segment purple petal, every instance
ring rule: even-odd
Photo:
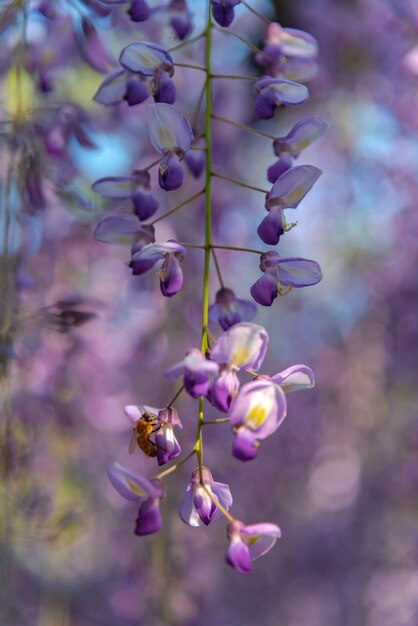
[[[159,466],[163,465],[180,454],[181,448],[174,434],[172,425],[165,424],[155,433],[155,442],[157,446],[157,461]]]
[[[193,132],[188,122],[181,112],[175,106],[164,103],[157,103],[147,107],[147,126],[151,142],[156,150],[163,155],[167,152],[172,152],[178,150],[185,152],[190,148],[194,137]]]
[[[300,120],[285,137],[276,138],[273,143],[273,147],[276,155],[279,156],[285,152],[297,159],[301,151],[326,132],[329,126],[325,121],[319,118],[310,117]]]
[[[131,244],[138,240],[144,231],[137,218],[121,216],[109,216],[98,223],[94,232],[94,238],[97,240],[102,242],[120,245],[125,244]]]
[[[277,280],[272,274],[266,274],[259,278],[252,286],[250,290],[252,296],[257,303],[263,306],[271,306],[274,300],[278,296],[277,284]]]
[[[186,390],[189,395],[195,399],[206,395],[209,389],[210,383],[209,378],[207,374],[203,372],[195,372],[187,371],[184,376],[184,385]]]
[[[159,499],[149,498],[140,505],[136,522],[135,535],[142,536],[152,534],[159,531],[162,526],[162,520],[159,507]]]
[[[209,525],[212,520],[215,516],[218,510],[215,504],[208,495],[203,487],[199,486],[195,489],[193,503],[200,518],[204,525]],[[208,486],[206,487],[209,491],[212,488]]]
[[[290,28],[281,28],[280,41],[283,55],[293,58],[297,57],[306,58],[312,58],[318,56],[318,44],[315,38],[307,32],[301,30]]]
[[[284,153],[283,157],[279,158],[275,163],[268,168],[267,173],[267,177],[269,182],[274,183],[281,175],[292,167],[292,158],[288,155]]]
[[[173,63],[172,58],[168,52],[161,46],[156,43],[141,41],[131,43],[122,50],[119,59],[120,64],[126,69],[139,73],[144,76],[154,76],[154,73],[159,69],[173,73]]]
[[[315,386],[315,379],[313,371],[307,365],[299,364],[288,368],[271,377],[271,380],[280,385],[285,393],[289,393],[295,391],[312,388]]]
[[[275,245],[279,242],[280,238],[284,233],[283,222],[283,210],[279,208],[270,211],[260,224],[257,230],[258,235],[263,242],[269,245]]]
[[[125,99],[129,106],[134,106],[143,102],[149,98],[150,94],[146,84],[140,80],[135,77],[131,77],[126,84],[126,88]]]
[[[162,159],[159,167],[158,178],[160,187],[166,191],[171,191],[179,189],[183,182],[184,176],[182,168],[178,161],[177,157],[173,154],[169,154]]]
[[[276,105],[284,104],[285,105],[291,105],[300,104],[306,101],[309,97],[309,92],[306,86],[300,83],[280,78],[264,77],[255,83],[254,88],[256,95],[268,95],[274,98]]]
[[[257,379],[243,385],[240,389],[238,394],[232,404],[230,412],[230,419],[231,425],[240,427],[242,425],[253,432],[254,436],[258,439],[263,439],[272,434],[280,425],[286,417],[287,404],[285,395],[281,387],[270,380],[266,379]]]
[[[274,184],[266,199],[266,208],[269,209],[276,207],[287,208],[296,208],[301,201],[309,191],[322,173],[321,169],[308,165],[294,167],[288,170],[279,177]]]
[[[179,515],[183,522],[193,527],[198,527],[202,524],[199,516],[194,505],[193,487],[191,483],[187,487],[185,496],[183,498],[180,504],[179,511]]]
[[[228,2],[228,0],[218,1],[212,0],[212,12],[214,20],[222,27],[229,27],[233,20],[235,16],[234,5],[235,3]]]
[[[155,102],[161,103],[174,104],[176,97],[176,90],[175,85],[171,78],[164,72],[160,72],[157,78],[154,82],[154,98]]]
[[[148,193],[142,191],[138,191],[133,194],[132,199],[134,207],[135,213],[140,220],[145,220],[150,218],[157,210],[159,205],[158,201],[154,198]]]
[[[149,17],[151,13],[151,9],[150,8],[145,0],[131,0],[131,4],[130,9],[126,12],[131,16],[132,21],[137,22],[141,22],[146,21]]]
[[[209,322],[212,324],[219,324],[224,331],[236,324],[243,321],[251,321],[256,314],[257,310],[255,305],[250,301],[238,299],[232,289],[226,288],[222,288],[217,292],[215,303],[209,307]]]
[[[239,380],[235,371],[224,370],[213,382],[207,394],[207,398],[214,407],[223,412],[228,412],[232,401],[237,394],[240,385]]]
[[[138,406],[134,405],[128,405],[124,407],[124,412],[126,416],[129,420],[133,426],[135,426],[138,420],[141,418],[142,414]]]
[[[253,459],[257,456],[259,445],[259,441],[250,430],[244,427],[240,427],[236,432],[232,446],[232,453],[235,458],[244,461],[248,461]]]
[[[160,286],[163,296],[168,297],[172,297],[181,289],[183,282],[183,275],[179,260],[172,254],[167,254],[160,271]]]
[[[226,562],[238,571],[242,573],[248,573],[251,571],[250,556],[248,547],[244,543],[240,538],[235,538],[230,542],[226,557]]]
[[[267,350],[269,339],[268,335],[263,327],[249,322],[243,322],[233,326],[222,334],[218,339],[211,353],[211,360],[220,363],[224,363],[236,368],[249,369],[258,370],[265,356]]]
[[[229,486],[226,484],[213,481],[210,486],[211,490],[213,494],[217,499],[219,503],[224,509],[228,510],[232,506],[233,500],[230,490]],[[216,515],[215,513],[214,519],[222,518],[222,512],[217,508]]]
[[[106,106],[116,105],[117,104],[124,100],[126,91],[126,85],[129,78],[129,74],[123,70],[111,74],[102,82],[93,98],[97,102]]]
[[[316,261],[296,257],[294,258],[281,258],[277,266],[278,276],[281,285],[299,288],[314,285],[320,282],[323,276],[320,266]]]
[[[131,198],[133,186],[133,181],[132,177],[124,176],[126,177],[106,177],[96,180],[92,185],[93,192],[94,191],[105,197],[113,199],[126,199]]]
[[[281,62],[281,73],[289,80],[305,83],[317,77],[319,69],[318,64],[315,59],[301,58],[287,58]]]
[[[153,498],[162,498],[164,494],[164,488],[161,481],[151,481],[129,470],[118,463],[113,463],[108,470],[108,477],[114,488],[125,498],[129,500],[135,500],[148,497]]]
[[[174,30],[179,39],[181,40],[185,39],[192,29],[193,25],[189,15],[185,14],[186,15],[179,15],[173,16],[170,20],[170,25]]]
[[[204,152],[198,151],[192,152],[194,151],[189,151],[185,156],[185,161],[189,169],[195,178],[199,178],[205,168],[205,156]]]
[[[281,530],[277,525],[269,523],[260,523],[247,526],[240,530],[243,538],[247,537],[250,539],[249,546],[250,559],[254,560],[266,554],[274,545],[277,539],[281,537]]]

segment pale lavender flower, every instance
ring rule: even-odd
[[[306,80],[306,74],[310,77],[316,72],[316,66],[315,59],[318,53],[318,45],[315,39],[309,34],[300,30],[288,28],[283,28],[279,23],[273,23],[268,26],[262,52],[256,55],[256,61],[270,76],[285,76],[292,79],[292,74],[298,80]]]
[[[159,531],[162,526],[162,521],[159,506],[160,501],[165,495],[164,485],[160,480],[156,479],[149,480],[137,474],[122,466],[118,463],[113,463],[108,470],[108,476],[110,481],[113,486],[125,499],[133,501],[141,501],[136,521],[135,534],[140,536],[154,533]]]
[[[299,156],[302,151],[318,138],[325,133],[329,126],[322,118],[309,117],[303,119],[296,123],[286,136],[279,137],[273,141],[273,148],[276,155],[280,157],[285,154],[295,158]]]
[[[186,254],[186,249],[175,241],[170,240],[164,243],[153,243],[143,246],[138,250],[133,253],[131,261],[129,265],[134,275],[141,275],[152,269],[159,261],[163,261],[159,271],[161,293],[166,297],[170,297],[174,295],[181,289],[183,282],[183,274],[180,265]]]
[[[203,524],[207,526],[212,521],[222,518],[222,513],[207,493],[208,490],[213,497],[224,509],[228,510],[233,502],[232,496],[228,485],[223,483],[214,482],[211,471],[206,467],[202,467],[202,484],[200,481],[199,469],[195,469],[192,474],[191,482],[187,486],[186,493],[179,507],[179,514],[183,522],[193,527],[197,527]]]
[[[277,539],[281,537],[281,530],[277,525],[269,523],[260,523],[245,526],[242,522],[235,520],[227,525],[227,536],[230,542],[226,557],[227,563],[241,573],[249,573],[251,570],[251,561],[256,559],[266,554],[274,545]]]
[[[94,238],[99,241],[106,243],[121,245],[129,244],[141,247],[150,244],[155,241],[154,228],[152,225],[141,225],[139,221],[136,217],[124,216],[110,216],[101,220],[97,225],[94,232]]]
[[[256,117],[262,119],[269,119],[273,117],[276,109],[280,106],[301,104],[309,98],[309,92],[305,85],[281,78],[275,78],[266,76],[256,82],[254,86],[254,91],[257,97],[255,102],[254,111]]]
[[[166,408],[159,411],[157,417],[159,423],[159,427],[155,434],[155,441],[157,448],[156,452],[157,460],[159,466],[163,465],[178,456],[181,452],[181,447],[174,433],[174,427],[183,428],[181,421],[176,410],[172,408]]]
[[[112,199],[130,200],[132,204],[134,212],[140,220],[145,220],[151,217],[158,209],[158,203],[149,192],[150,188],[150,175],[148,171],[142,170],[133,170],[131,176],[101,178],[93,183],[92,189],[104,197]]]

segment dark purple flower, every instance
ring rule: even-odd
[[[251,321],[256,314],[257,309],[253,302],[246,300],[238,299],[232,289],[223,287],[216,293],[215,302],[209,308],[209,322],[212,324],[219,324],[224,331],[236,324],[243,321]]]
[[[143,78],[132,73],[122,70],[118,70],[110,75],[102,82],[93,98],[97,102],[106,106],[113,106],[125,100],[130,107],[141,103],[150,96],[150,92]]]
[[[159,466],[163,465],[179,455],[181,451],[181,447],[174,434],[174,426],[181,428],[183,427],[176,410],[172,408],[166,408],[159,411],[157,417],[160,423],[160,427],[155,434],[155,441],[157,448],[157,460]]]
[[[154,77],[157,72],[162,71],[167,72],[171,77],[174,73],[174,69],[172,57],[164,47],[156,43],[143,41],[138,41],[129,44],[121,51],[119,59],[120,64],[128,71],[148,77]]]
[[[180,40],[184,40],[191,31],[193,27],[192,19],[192,15],[185,0],[171,0],[171,1],[168,7],[171,13],[170,24]]]
[[[232,402],[238,392],[240,384],[238,377],[235,370],[232,370],[227,367],[221,367],[221,373],[214,379],[206,396],[209,401],[214,407],[223,412],[228,412]]]
[[[281,530],[277,525],[269,523],[260,523],[246,526],[237,519],[227,525],[227,536],[230,542],[226,557],[226,562],[238,571],[242,573],[249,573],[251,570],[251,561],[256,559],[266,554],[274,545],[277,539],[281,537]]]
[[[185,160],[186,164],[191,172],[195,178],[199,178],[205,168],[205,153],[202,151],[188,151],[185,156]]]
[[[224,509],[228,510],[232,504],[232,496],[228,485],[226,484],[215,482],[210,471],[207,467],[202,467],[202,483],[200,480],[199,469],[193,470],[191,481],[187,487],[186,493],[179,507],[179,514],[183,522],[193,527],[201,526],[203,524],[208,526],[211,521],[222,518],[222,514],[207,492],[209,492],[215,500],[219,502]]]
[[[212,361],[207,360],[197,348],[193,348],[188,350],[183,360],[164,371],[164,375],[169,379],[174,380],[183,374],[184,378],[184,383],[186,390],[193,398],[197,398],[206,395],[209,389],[210,383],[210,378],[218,373],[219,369],[218,365]]]
[[[183,170],[179,162],[179,158],[174,153],[168,153],[161,161],[159,166],[158,177],[160,187],[166,191],[171,191],[179,189],[183,182],[184,177]]]
[[[305,85],[284,79],[266,76],[256,82],[254,88],[256,98],[254,111],[257,118],[264,119],[268,119],[273,118],[276,108],[285,105],[294,105],[303,103],[309,98],[309,92]]]
[[[170,297],[174,295],[181,289],[183,281],[183,276],[180,264],[186,254],[186,249],[175,241],[171,240],[164,243],[154,243],[144,246],[139,250],[134,252],[131,261],[129,265],[134,275],[141,275],[147,272],[155,266],[159,261],[163,261],[159,272],[160,282],[160,286],[163,296]]]
[[[92,188],[94,191],[107,198],[116,199],[130,199],[135,213],[140,220],[145,220],[151,217],[155,213],[158,208],[158,202],[148,193],[150,189],[150,176],[148,171],[140,170],[133,170],[131,176],[119,177],[106,177],[98,180],[93,183]]]
[[[275,251],[270,251],[260,256],[260,268],[265,274],[253,284],[251,288],[251,294],[255,301],[264,306],[270,306],[274,300],[278,295],[284,295],[294,288],[299,288],[314,285],[322,280],[322,272],[319,264],[315,261],[297,257],[282,258]]]
[[[130,9],[126,12],[131,16],[132,21],[137,22],[141,22],[146,21],[149,17],[151,13],[151,9],[150,8],[145,0],[131,0]]]
[[[117,463],[113,463],[108,470],[108,477],[114,488],[126,499],[133,501],[142,500],[138,512],[138,516],[136,520],[135,534],[140,536],[154,533],[159,531],[162,526],[162,521],[159,508],[160,501],[165,495],[163,483],[157,479],[149,480],[131,471]]]
[[[241,0],[211,0],[213,18],[220,26],[224,27],[228,27],[232,22],[235,16],[235,12],[234,7],[241,3]]]
[[[268,168],[267,173],[267,178],[269,182],[274,183],[281,175],[292,167],[293,161],[291,156],[285,154]]]

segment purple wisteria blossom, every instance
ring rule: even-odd
[[[159,168],[159,184],[162,189],[169,191],[178,189],[183,183],[183,172],[180,162],[184,157],[186,152],[190,149],[194,138],[192,130],[189,123],[180,111],[175,107],[168,104],[154,104],[147,107],[147,126],[151,142],[156,150],[163,156]]]
[[[250,291],[252,296],[256,302],[264,306],[270,306],[278,295],[284,295],[294,288],[300,288],[314,285],[322,280],[322,272],[319,264],[315,261],[297,257],[292,257],[282,258],[275,251],[270,251],[260,256],[260,269],[265,274],[253,284]]]
[[[254,108],[255,117],[262,119],[269,119],[273,117],[277,108],[281,106],[303,104],[309,97],[309,93],[307,87],[302,84],[282,78],[275,78],[270,76],[266,76],[256,82],[254,86],[254,90],[256,97]]]
[[[162,243],[153,243],[143,246],[138,250],[133,252],[129,266],[132,270],[133,275],[141,275],[152,269],[159,261],[163,261],[159,271],[161,293],[166,297],[170,297],[174,295],[181,289],[183,282],[183,274],[180,264],[186,254],[186,250],[182,245],[172,240]]]
[[[286,208],[296,208],[315,183],[322,173],[321,169],[308,165],[303,165],[290,168],[280,175],[267,195],[265,205],[268,215],[263,219],[258,228],[257,232],[261,239],[266,243],[270,245],[277,244],[281,236],[287,228],[283,210]]]
[[[159,427],[155,434],[155,441],[157,448],[156,452],[157,460],[159,466],[163,465],[169,461],[177,457],[181,452],[181,447],[174,433],[174,427],[183,428],[181,421],[176,410],[172,408],[166,408],[159,411],[157,415],[157,419],[159,423]]]
[[[133,170],[131,176],[117,177],[106,177],[99,179],[93,183],[92,188],[94,191],[106,198],[121,200],[130,200],[134,212],[140,220],[145,220],[151,217],[158,209],[158,201],[149,193],[150,187],[150,175],[148,171],[142,170]]]
[[[190,33],[193,27],[192,14],[185,0],[171,0],[168,6],[168,9],[170,13],[170,25],[173,29],[180,40],[185,39]]]
[[[187,486],[186,493],[179,507],[179,514],[183,522],[193,527],[197,527],[203,524],[207,526],[210,522],[221,518],[222,514],[208,493],[226,510],[230,508],[233,501],[231,493],[228,485],[214,481],[210,470],[206,467],[202,467],[202,478],[200,481],[200,476],[199,469],[195,469],[192,474],[191,482]]]
[[[129,244],[134,245],[138,248],[155,242],[154,227],[151,225],[142,225],[136,217],[124,216],[110,216],[101,220],[97,225],[94,232],[94,238],[100,242],[121,245]]]
[[[271,377],[261,376],[242,386],[232,404],[229,417],[235,434],[232,451],[235,457],[244,461],[250,460],[256,457],[260,441],[274,433],[286,417],[287,405],[285,393],[312,388],[315,383],[313,372],[307,365],[299,364],[290,367],[283,371]]]
[[[194,398],[204,396],[208,392],[210,384],[210,378],[216,375],[219,370],[219,366],[215,362],[207,360],[202,354],[200,350],[196,348],[192,348],[186,352],[185,359],[164,371],[164,375],[170,380],[174,380],[180,376],[184,375],[184,383],[186,391]]]
[[[160,500],[165,496],[164,485],[159,479],[147,479],[139,475],[124,467],[118,463],[113,463],[108,470],[108,476],[111,483],[121,496],[128,500],[141,502],[138,512],[138,516],[136,520],[135,534],[140,536],[145,535],[152,534],[159,531],[162,526],[162,521],[159,506]]]
[[[241,0],[210,0],[212,8],[212,14],[214,19],[220,26],[224,27],[228,27],[232,22],[235,16],[235,7],[241,3]]]
[[[239,386],[239,380],[236,372],[242,369],[258,370],[263,360],[267,350],[269,338],[264,328],[255,324],[242,322],[234,325],[220,336],[212,350],[210,358],[220,364],[220,374],[213,380],[206,398],[220,411],[228,412],[232,402],[238,392]]]
[[[209,307],[209,322],[212,324],[219,324],[223,330],[226,330],[235,324],[245,321],[251,321],[256,314],[257,309],[253,302],[246,300],[237,298],[233,290],[229,288],[222,287],[216,294],[215,299],[215,303]]]
[[[281,537],[281,531],[279,527],[274,524],[268,523],[261,523],[249,525],[245,525],[237,519],[227,525],[227,536],[230,542],[226,557],[227,563],[241,573],[249,573],[251,570],[251,561],[256,559],[266,554],[274,545],[277,539]]]

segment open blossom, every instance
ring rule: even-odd
[[[257,230],[258,234],[263,241],[270,245],[274,245],[278,243],[281,235],[285,232],[286,226],[283,210],[287,208],[295,209],[300,203],[316,182],[322,173],[320,169],[310,165],[303,165],[290,168],[283,172],[274,183],[271,190],[266,196],[265,206],[268,214],[262,221]]]
[[[178,243],[172,240],[162,243],[153,243],[143,246],[139,250],[134,251],[129,265],[134,275],[141,275],[152,269],[159,261],[163,261],[159,271],[161,293],[166,297],[171,297],[177,293],[181,288],[183,283],[183,274],[180,265],[186,254],[186,249]]]
[[[243,461],[254,459],[257,454],[260,441],[274,433],[286,417],[287,405],[285,394],[294,391],[312,388],[316,382],[312,371],[307,365],[297,364],[271,377],[262,376],[242,386],[231,407],[230,416],[230,422],[234,429],[235,436],[233,444],[233,455]]]
[[[270,76],[283,76],[292,80],[307,80],[315,76],[317,71],[317,67],[315,59],[318,53],[318,45],[314,37],[303,31],[290,28],[283,28],[279,23],[273,23],[268,26],[262,51],[256,55],[256,61]]]
[[[262,119],[269,119],[273,117],[277,108],[283,106],[300,104],[306,101],[309,97],[309,92],[305,85],[285,79],[266,76],[256,82],[254,86],[254,90],[257,97],[254,106],[254,112],[256,117]]]
[[[161,188],[167,191],[176,190],[182,185],[184,176],[180,162],[184,157],[186,152],[190,149],[194,137],[193,132],[188,122],[181,112],[175,107],[168,104],[154,104],[147,107],[147,126],[151,142],[156,150],[163,156],[159,168],[159,184]]]
[[[252,320],[256,314],[257,309],[253,302],[237,298],[233,290],[229,288],[222,287],[216,294],[215,299],[215,303],[209,307],[209,322],[213,324],[219,324],[223,330],[225,330],[237,323]]]
[[[118,463],[113,463],[108,470],[108,476],[111,483],[121,496],[128,500],[135,501],[140,501],[140,504],[136,521],[135,534],[140,536],[154,533],[159,531],[162,526],[162,521],[159,506],[160,500],[165,496],[164,485],[160,480],[156,479],[149,480],[129,470]]]
[[[100,221],[96,226],[94,233],[94,238],[98,241],[118,245],[124,245],[128,244],[135,245],[137,250],[141,247],[155,242],[155,231],[153,225],[142,225],[136,217],[124,216],[108,216]]]
[[[249,573],[251,570],[251,561],[256,559],[266,554],[274,545],[277,539],[281,537],[281,530],[277,525],[269,523],[261,523],[249,525],[245,525],[237,519],[227,525],[227,536],[230,542],[226,557],[227,563],[241,573]]]
[[[155,213],[158,208],[158,203],[149,192],[150,188],[150,175],[148,171],[142,170],[133,170],[131,176],[106,177],[99,179],[92,184],[92,190],[104,197],[117,200],[129,200],[135,213],[140,220],[145,220],[151,217]]]
[[[282,288],[284,287],[288,289],[300,288],[317,284],[322,280],[322,272],[319,264],[315,261],[298,257],[292,257],[282,258],[274,251],[270,251],[260,256],[260,268],[264,275],[255,282],[251,288],[251,294],[255,301],[264,306],[271,306],[274,300],[279,294],[283,295],[288,292]]]
[[[191,348],[186,354],[184,360],[165,370],[164,374],[169,380],[174,380],[183,374],[184,378],[184,383],[186,391],[194,398],[204,396],[208,392],[210,384],[210,378],[218,373],[219,369],[218,365],[212,361],[207,360],[197,348]]]
[[[224,509],[228,510],[232,504],[232,497],[228,484],[214,482],[211,471],[206,467],[202,467],[202,485],[200,481],[199,469],[193,470],[191,481],[187,487],[185,495],[179,507],[179,514],[182,520],[190,526],[197,527],[203,524],[207,526],[211,521],[222,518],[222,513],[208,494],[209,491],[215,501],[219,502]]]
[[[166,408],[159,411],[157,417],[159,427],[155,434],[155,441],[157,448],[157,461],[160,466],[177,457],[181,452],[181,447],[174,433],[174,427],[183,428],[180,419],[176,410],[172,408]]]

